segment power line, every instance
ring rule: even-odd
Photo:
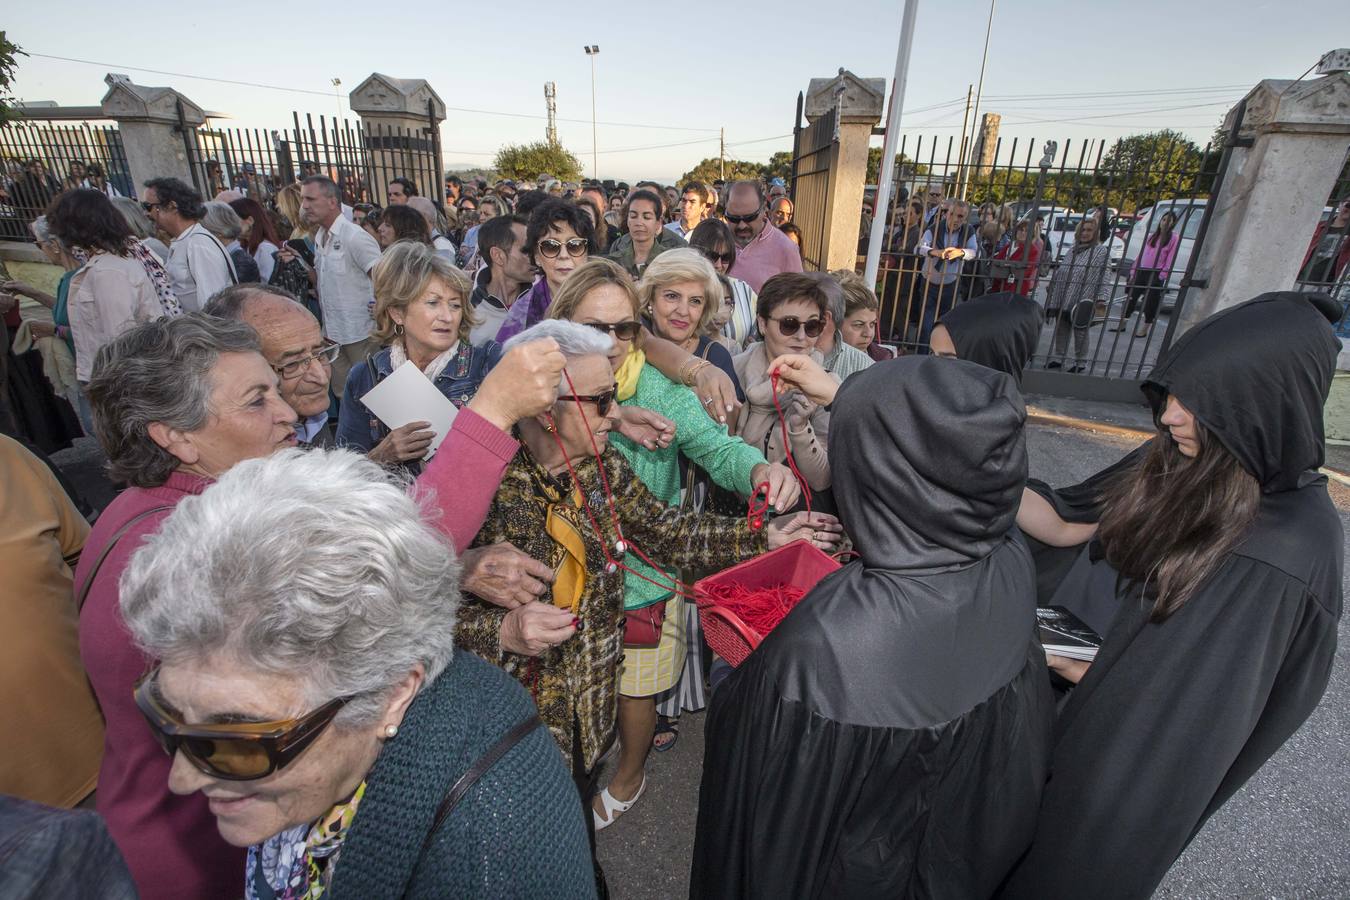
[[[81,59],[26,51],[27,55],[33,57],[162,75],[232,85],[302,94],[322,96],[331,100],[331,92],[189,74],[114,63]],[[643,129],[717,133],[718,129],[633,123],[603,122],[597,124],[615,127],[623,127]],[[471,114],[539,120],[548,118],[540,115],[447,106],[446,111]],[[589,119],[560,118],[556,121],[586,124],[591,124]]]

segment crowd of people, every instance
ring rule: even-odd
[[[1047,314],[1028,297],[1041,246],[1037,225],[962,204],[913,205],[915,267],[925,354],[883,345],[889,311],[856,272],[805,272],[782,183],[579,185],[451,182],[434,203],[407,177],[387,184],[387,207],[347,203],[333,180],[315,173],[266,195],[204,197],[177,178],[150,179],[136,203],[78,183],[53,193],[32,234],[62,275],[55,294],[7,280],[6,366],[0,399],[1,551],[15,586],[0,619],[24,638],[6,665],[0,823],[41,823],[42,842],[82,828],[85,854],[36,854],[26,878],[139,897],[607,897],[595,840],[645,797],[648,756],[678,742],[682,716],[710,707],[690,891],[696,897],[1146,897],[1203,824],[1309,716],[1329,680],[1341,607],[1341,528],[1318,469],[1340,307],[1315,294],[1267,294],[1204,321],[1163,354],[1144,387],[1159,427],[1153,439],[1087,483],[1057,488],[1028,479],[1021,381]],[[694,581],[798,540],[847,556],[735,670],[705,646]],[[82,432],[98,439],[118,495],[95,517],[46,456]],[[383,419],[370,393],[411,364],[455,410],[451,425]],[[1046,653],[1037,639],[1037,605],[1067,607],[1105,638],[1091,664]],[[1098,242],[1090,217],[1080,228],[1083,258],[1055,271],[1055,316],[1092,297]],[[1131,278],[1147,325],[1171,228]],[[69,357],[67,377],[9,349],[11,329]],[[966,265],[997,259],[974,297],[957,286]]]

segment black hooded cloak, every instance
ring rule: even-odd
[[[1028,469],[1023,435],[1024,407],[1011,377],[967,362],[914,356],[878,364],[847,379],[834,401],[829,453],[838,474],[834,489],[842,518],[861,557],[821,582],[715,693],[709,716],[690,896],[739,898],[988,897],[1030,841],[1045,773],[1053,707],[1043,655],[1035,641],[1034,566],[1013,522]]]
[[[1002,896],[1021,898],[1147,898],[1206,820],[1279,748],[1317,706],[1330,676],[1342,606],[1342,526],[1317,469],[1323,457],[1322,409],[1335,367],[1338,344],[1326,319],[1306,297],[1290,292],[1264,295],[1196,325],[1162,357],[1144,387],[1157,417],[1172,393],[1262,486],[1259,514],[1240,543],[1182,608],[1160,624],[1149,622],[1150,603],[1106,562],[1096,541],[1084,546],[1053,600],[1074,610],[1106,637],[1098,656],[1069,698],[1056,724],[1054,754],[1034,844],[1010,879]],[[1060,495],[1038,488],[1066,519],[1096,521],[1106,478],[1127,476],[1144,457],[1138,449],[1119,464]]]
[[[1023,371],[1035,352],[1043,320],[1042,309],[1033,301],[1012,291],[985,295],[959,304],[941,318],[938,323],[946,328],[957,351],[958,358],[1007,373],[1014,378],[1020,389]]]

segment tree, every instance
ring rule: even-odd
[[[679,183],[683,184],[696,180],[710,185],[715,181],[723,178],[722,171],[722,161],[718,158],[706,158],[679,178]],[[764,176],[766,168],[763,164],[748,161],[727,159],[725,163],[725,181],[731,181],[745,179],[757,179]]]
[[[18,56],[27,54],[17,45],[9,41],[4,31],[0,29],[0,125],[16,117],[12,106],[14,99],[10,91],[13,81]]]
[[[792,178],[793,160],[793,151],[781,151],[772,154],[765,168],[765,177],[769,179],[776,177],[782,178],[785,182],[790,183]]]
[[[883,152],[883,147],[869,147],[865,180],[867,184],[879,184],[881,159]],[[921,175],[929,173],[928,166],[921,164],[914,165],[904,153],[898,153],[897,158],[900,165],[902,179],[910,175]]]
[[[494,162],[494,167],[500,176],[514,180],[533,180],[544,174],[566,181],[579,181],[582,174],[582,165],[578,158],[559,144],[543,141],[521,145],[504,145],[499,149]]]
[[[1119,197],[1123,202],[1114,204],[1128,209],[1149,205],[1166,196],[1187,196],[1196,189],[1196,176],[1200,174],[1202,155],[1199,147],[1177,131],[1166,130],[1127,136],[1119,140],[1106,154],[1097,170],[1096,183],[1113,198]]]

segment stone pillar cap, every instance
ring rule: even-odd
[[[101,101],[101,111],[104,116],[119,121],[138,121],[177,125],[179,121],[178,114],[178,104],[181,100],[186,125],[193,127],[201,125],[207,120],[205,111],[185,96],[170,87],[153,87],[140,85],[120,79],[110,79],[110,88]]]
[[[1330,134],[1350,134],[1350,73],[1340,73],[1305,81],[1266,79],[1257,84],[1246,96],[1247,105],[1242,128],[1242,134],[1277,132],[1296,132]],[[1231,131],[1235,120],[1236,106],[1225,119],[1224,128]]]
[[[446,114],[445,103],[425,79],[401,79],[374,72],[349,94],[349,104],[352,111],[363,117],[378,116],[426,118],[427,112],[427,101],[432,100],[434,114],[437,122],[444,121]]]
[[[865,123],[874,125],[881,120],[885,104],[886,82],[885,78],[862,78],[841,67],[834,78],[814,78],[810,80],[804,104],[804,113],[809,123],[825,115],[838,103],[840,107],[840,122],[847,124]],[[842,99],[835,100],[842,88]]]

